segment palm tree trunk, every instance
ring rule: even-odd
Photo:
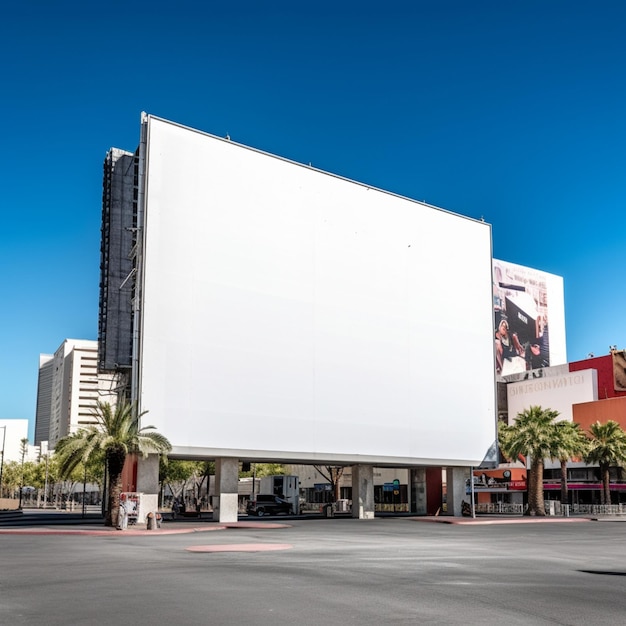
[[[105,519],[105,526],[111,526],[117,524],[120,506],[120,498],[122,491],[122,474],[125,458],[124,453],[111,451],[107,457],[107,462],[109,481],[108,508]]]
[[[121,472],[116,475],[112,473],[110,475],[109,499],[108,508],[105,520],[105,526],[113,526],[117,524],[119,516],[120,506],[120,498],[122,491],[122,477]]]
[[[602,471],[603,486],[602,493],[602,504],[611,505],[610,480],[610,473],[608,464],[603,464]]]
[[[561,504],[565,505],[569,503],[567,475],[567,460],[560,460],[561,468]]]
[[[532,466],[529,499],[529,515],[534,516],[545,516],[545,512],[543,488],[543,459],[535,459]]]

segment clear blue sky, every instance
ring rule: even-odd
[[[565,286],[568,360],[608,353],[609,344],[625,348],[626,62],[626,3],[619,1],[493,1],[309,2],[285,1],[101,3],[34,0],[8,3],[0,13],[1,142],[0,317],[0,418],[28,418],[34,424],[39,353],[52,353],[65,338],[97,339],[102,160],[110,146],[134,150],[138,143],[141,110],[301,162],[493,224],[494,257],[562,275]]]

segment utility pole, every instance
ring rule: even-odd
[[[21,441],[21,474],[19,496],[19,503],[18,507],[21,511],[22,507],[22,499],[24,484],[24,459],[26,454],[28,443],[28,439],[24,437]]]
[[[3,430],[3,435],[1,455],[0,462],[0,498],[2,498],[2,479],[4,459],[5,447],[6,429],[6,425],[1,427]]]
[[[48,463],[49,457],[48,452],[46,449],[45,462],[46,462],[45,469],[45,475],[44,498],[44,509],[48,508],[47,507],[48,493]]]
[[[82,505],[82,516],[83,520],[85,518],[86,510],[86,501],[85,503],[86,495],[86,490],[87,470],[87,466],[85,462],[84,465],[84,479],[83,484]]]

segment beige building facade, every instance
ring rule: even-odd
[[[98,400],[114,403],[116,398],[116,376],[112,374],[98,374],[97,362],[98,356],[98,342],[90,340],[65,339],[51,358],[41,358],[40,363],[40,381],[45,378],[45,383],[38,386],[36,437],[37,443],[48,440],[51,448],[62,438],[88,425],[95,423],[93,412]],[[46,421],[48,426],[48,433],[44,432]]]

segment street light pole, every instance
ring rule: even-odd
[[[5,449],[6,429],[6,425],[0,427],[3,429],[3,434],[2,447],[0,461],[0,498],[2,498],[2,481],[3,469]]]
[[[476,518],[475,494],[474,477],[473,473],[474,471],[473,465],[470,469],[470,479],[471,501],[471,510],[472,518]]]
[[[48,451],[46,451],[46,455],[45,458],[46,462],[45,469],[45,476],[44,497],[44,509],[48,508],[47,507],[48,495]]]
[[[24,460],[27,450],[28,442],[28,438],[21,438],[21,477],[20,482],[19,501],[19,505],[18,507],[20,511],[22,508],[22,502],[24,483]]]
[[[83,520],[85,518],[86,508],[85,497],[86,499],[86,489],[87,471],[87,467],[85,462],[84,465],[83,489],[82,500],[82,516]]]

